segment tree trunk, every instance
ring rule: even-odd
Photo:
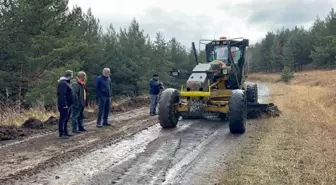
[[[21,104],[22,94],[22,85],[23,71],[23,63],[21,59],[20,66],[20,75],[19,80],[18,95],[18,99]]]

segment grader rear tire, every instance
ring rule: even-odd
[[[172,128],[176,127],[177,124],[179,119],[179,115],[177,111],[175,110],[174,105],[179,102],[179,94],[177,90],[172,88],[168,88],[163,91],[160,97],[158,105],[159,113],[158,119],[162,128]]]
[[[232,91],[232,94],[229,101],[229,110],[228,114],[229,120],[229,128],[231,133],[236,134],[241,134],[245,133],[246,120],[247,116],[247,103],[246,94],[244,90],[238,89]]]
[[[257,84],[249,84],[248,83],[246,92],[247,94],[247,101],[251,103],[258,103],[258,88]]]

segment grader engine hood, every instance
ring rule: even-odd
[[[203,63],[196,65],[192,72],[187,81],[186,84],[187,89],[191,91],[203,91],[203,90],[207,91],[209,85],[208,82],[209,78],[206,72],[210,70],[211,69],[211,65],[209,64],[201,64]]]
[[[187,81],[187,88],[191,90],[192,91],[203,89],[202,86],[204,84],[207,82],[207,74],[205,73],[195,73],[191,75]]]

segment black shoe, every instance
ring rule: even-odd
[[[150,116],[154,116],[156,115],[152,112],[150,112]]]
[[[86,132],[87,130],[83,128],[84,129],[79,129],[80,132]]]
[[[103,126],[111,126],[111,124],[109,123],[104,123]]]
[[[58,137],[61,139],[69,139],[69,136],[65,135],[63,135]]]
[[[65,136],[72,137],[74,135],[69,134],[65,134]]]
[[[80,129],[79,131],[77,130],[73,130],[72,133],[76,133],[76,134],[80,133]]]
[[[98,128],[101,128],[103,126],[101,125],[97,125]]]

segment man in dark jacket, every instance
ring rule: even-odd
[[[97,122],[97,127],[102,127],[101,120],[103,116],[103,125],[106,126],[110,126],[112,125],[108,123],[108,119],[110,108],[112,92],[112,85],[110,77],[110,69],[108,68],[104,68],[103,70],[103,74],[96,79],[96,91],[99,107]]]
[[[86,97],[86,86],[85,88],[86,73],[82,71],[80,71],[77,76],[75,80],[72,84],[73,93],[74,97],[74,102],[72,108],[72,132],[75,133],[85,132],[86,130],[84,127],[84,121],[83,123],[84,115],[84,109],[87,105]]]
[[[63,139],[67,139],[70,136],[68,132],[67,123],[69,119],[70,115],[71,107],[73,103],[73,94],[72,89],[70,84],[70,80],[71,80],[73,76],[73,72],[69,70],[68,70],[63,77],[60,78],[58,82],[57,92],[58,100],[58,109],[60,113],[58,128],[59,132],[59,137]]]
[[[162,84],[163,86],[162,82],[159,82],[159,76],[156,74],[154,74],[152,79],[150,81],[150,87],[149,91],[150,97],[150,115],[153,116],[157,114],[156,111],[156,109],[158,101],[158,94],[160,93],[160,89],[164,88],[163,87]]]

